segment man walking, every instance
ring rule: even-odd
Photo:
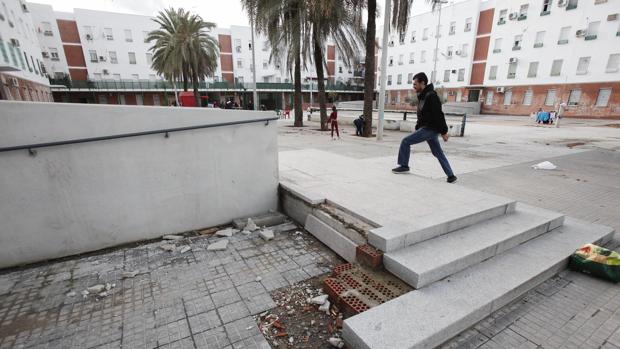
[[[418,98],[416,131],[402,140],[399,151],[398,158],[399,167],[393,169],[392,172],[397,174],[410,172],[409,161],[411,149],[411,145],[427,141],[433,155],[438,159],[441,166],[447,177],[447,183],[453,183],[458,179],[453,173],[449,163],[442,150],[438,138],[440,134],[446,143],[449,137],[448,133],[448,129],[442,109],[440,100],[435,91],[432,83],[428,85],[428,78],[423,72],[416,74],[413,78],[413,86],[417,94]]]

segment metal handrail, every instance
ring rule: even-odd
[[[265,122],[265,126],[269,125],[269,121],[278,120],[278,117],[272,117],[270,118],[266,118],[251,120],[236,121],[219,123],[212,124],[163,129],[147,131],[104,136],[53,142],[40,143],[16,146],[0,148],[0,152],[5,152],[19,150],[28,150],[30,155],[34,156],[37,152],[33,149],[39,148],[65,145],[92,142],[115,139],[134,137],[156,134],[165,134],[166,139],[169,137],[169,133],[192,130],[218,127],[252,123],[257,122]]]

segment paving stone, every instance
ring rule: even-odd
[[[259,331],[255,321],[251,316],[249,316],[229,323],[224,326],[229,340],[233,343],[258,335],[260,335],[260,331]]]
[[[223,349],[231,344],[228,338],[224,327],[219,327],[200,333],[194,335],[194,340],[197,348],[206,349]]]
[[[191,331],[194,334],[202,332],[218,327],[222,325],[222,323],[216,311],[212,310],[207,312],[195,315],[188,318]]]
[[[220,318],[224,324],[237,320],[250,315],[249,310],[242,300],[238,302],[234,303],[217,308],[217,311],[220,316]]]
[[[226,305],[240,301],[241,297],[235,288],[231,288],[226,290],[210,294],[212,299],[212,300],[216,307],[220,307]]]

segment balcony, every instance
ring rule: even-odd
[[[501,51],[501,49],[495,49],[494,48],[493,53],[500,53]]]
[[[543,47],[543,43],[535,43],[533,47],[535,48],[539,48]]]
[[[516,19],[519,21],[525,20],[527,19],[527,15],[523,14],[522,14]]]
[[[569,3],[566,8],[567,11],[570,10],[576,9],[577,8],[577,4],[575,3],[576,4],[571,4]]]
[[[521,46],[513,46],[512,49],[512,51],[516,51],[521,50]]]
[[[592,34],[590,35],[586,35],[584,39],[586,41],[596,40],[597,39],[597,35],[596,34]]]
[[[559,45],[563,45],[568,44],[569,40],[567,39],[560,39],[562,40],[558,40],[557,44]]]
[[[508,73],[507,78],[510,79],[515,79],[516,75],[516,73]]]
[[[506,24],[506,20],[502,18],[497,22],[497,25],[502,25]]]
[[[546,11],[542,11],[540,14],[540,16],[545,16],[550,14],[550,11],[548,10]]]

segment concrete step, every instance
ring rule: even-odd
[[[545,233],[562,225],[564,218],[563,214],[540,209],[519,203],[513,213],[495,218],[392,252],[384,254],[384,262],[385,268],[415,288],[421,288],[432,283],[508,250],[522,243]]]
[[[368,240],[369,244],[385,252],[392,252],[415,244],[424,241],[485,221],[514,212],[516,206],[516,202],[512,200],[489,196],[489,198],[483,198],[481,202],[469,206],[455,205],[450,213],[442,213],[436,212],[420,218],[409,224],[401,224],[397,226],[384,226],[371,230],[368,235]]]
[[[419,290],[415,290],[381,305],[348,319],[344,321],[343,336],[348,346],[354,348],[389,348],[393,349],[408,348],[432,348],[437,346],[478,322],[566,267],[568,258],[577,248],[586,243],[604,243],[610,240],[613,234],[612,228],[580,221],[570,218],[566,218],[563,226],[467,269]]]
[[[355,263],[356,259],[356,248],[358,244],[332,227],[327,223],[323,221],[313,214],[308,214],[306,219],[305,226],[306,230],[348,262],[351,263]]]

